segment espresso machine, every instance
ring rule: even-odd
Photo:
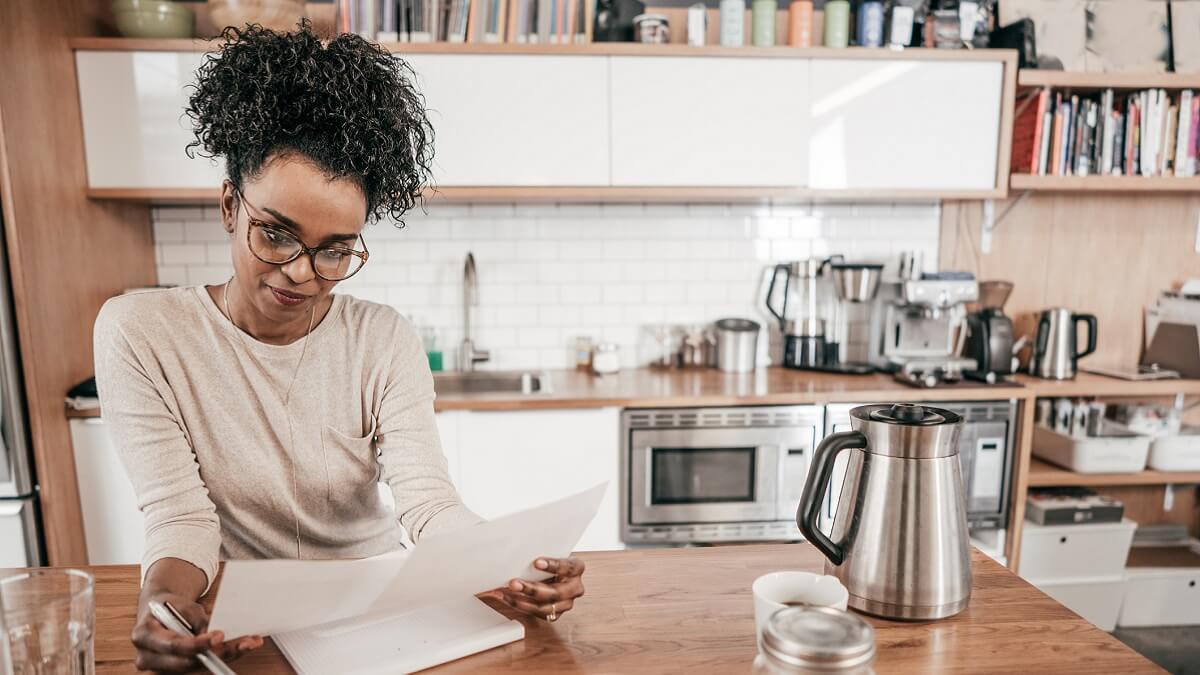
[[[876,371],[869,363],[849,361],[848,354],[852,324],[848,318],[853,308],[868,305],[876,294],[883,265],[874,263],[847,263],[840,254],[827,259],[811,259],[775,265],[764,304],[779,323],[783,338],[783,365],[787,368],[849,374],[864,374]]]
[[[872,320],[872,363],[882,370],[894,373],[897,380],[914,386],[929,387],[961,381],[965,372],[976,370],[977,362],[962,355],[966,336],[966,304],[978,300],[978,284],[972,274],[963,272],[922,273],[913,266],[901,263],[901,278],[881,283]]]

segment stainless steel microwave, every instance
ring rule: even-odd
[[[963,426],[959,438],[960,460],[964,477],[968,524],[971,529],[1007,528],[1015,443],[1016,401],[994,401],[932,403],[928,405],[953,411],[963,416]],[[822,530],[826,532],[838,503],[847,457],[844,453],[835,460],[831,481],[821,519]],[[849,430],[849,410],[861,404],[835,404],[826,407],[826,435]]]
[[[763,406],[749,407],[625,410],[622,414],[621,487],[621,528],[623,541],[630,544],[781,540],[801,540],[794,519],[814,449],[825,426],[822,406]]]

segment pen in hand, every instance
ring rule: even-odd
[[[181,614],[168,602],[150,601],[147,607],[156,620],[168,629],[179,634],[191,637],[195,636],[193,628]],[[234,671],[225,664],[212,650],[210,649],[196,655],[197,659],[208,671],[217,675],[236,675]]]

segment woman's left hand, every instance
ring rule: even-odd
[[[585,594],[582,578],[585,568],[584,562],[577,558],[571,557],[566,559],[540,558],[533,563],[535,568],[555,575],[543,582],[517,579],[511,580],[506,586],[495,591],[495,597],[515,610],[553,622],[565,612],[573,608],[575,600]]]

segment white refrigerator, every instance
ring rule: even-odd
[[[22,374],[20,363],[6,246],[0,246],[0,568],[37,566],[43,563],[37,499],[37,488],[28,431]],[[0,220],[0,233],[4,229]]]

